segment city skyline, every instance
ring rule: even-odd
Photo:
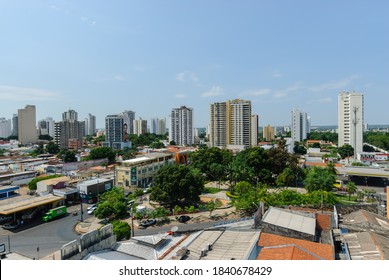
[[[387,124],[382,115],[388,102],[386,91],[389,87],[386,77],[388,66],[383,63],[389,56],[388,39],[383,35],[389,26],[389,21],[385,13],[389,4],[380,0],[373,5],[364,1],[326,1],[322,3],[271,1],[224,2],[220,1],[173,1],[164,2],[116,1],[114,5],[105,1],[48,1],[1,1],[0,8],[4,13],[0,20],[1,26],[8,26],[2,33],[3,44],[1,53],[0,90],[1,117],[10,118],[27,105],[36,105],[36,121],[51,117],[60,122],[62,112],[73,108],[83,120],[90,113],[96,116],[96,128],[104,128],[105,116],[131,110],[141,119],[168,118],[171,108],[186,106],[194,109],[194,127],[208,127],[209,121],[209,104],[240,98],[252,101],[252,113],[259,115],[259,126],[290,126],[290,110],[297,107],[312,117],[312,126],[337,124],[337,95],[343,91],[363,92],[365,97],[365,122],[369,124]]]

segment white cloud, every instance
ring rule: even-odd
[[[277,99],[282,98],[288,96],[289,93],[292,93],[297,91],[301,91],[305,89],[305,88],[301,82],[296,82],[295,84],[288,87],[284,89],[276,91],[273,97]]]
[[[178,73],[176,77],[177,80],[181,82],[188,82],[186,81],[198,82],[199,80],[197,76],[194,72],[188,71],[183,71],[185,72]]]
[[[16,87],[14,86],[0,85],[0,100],[9,101],[38,101],[57,100],[62,96],[60,94],[44,89],[32,88]]]
[[[273,77],[274,78],[279,78],[283,77],[283,74],[281,72],[277,71],[275,71],[275,73],[274,71],[272,75]]]
[[[223,89],[219,86],[214,86],[208,91],[203,93],[202,96],[203,97],[210,97],[219,96],[223,94]]]
[[[125,77],[121,75],[117,75],[113,78],[116,80],[120,81],[124,81],[125,79]]]
[[[349,86],[352,81],[358,78],[358,76],[356,75],[352,75],[352,76],[345,78],[341,80],[331,82],[323,84],[310,87],[309,90],[315,92],[320,92],[330,90],[341,90]]]
[[[241,93],[240,96],[261,96],[269,94],[271,91],[270,89],[264,88],[263,89],[251,90]]]
[[[176,93],[175,98],[179,99],[183,99],[186,98],[186,95],[182,94],[177,94]]]
[[[282,98],[287,96],[287,93],[284,91],[279,91],[277,92],[272,96],[277,99]]]

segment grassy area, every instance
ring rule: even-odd
[[[220,190],[219,188],[209,187],[205,187],[204,190],[205,193],[215,194],[221,191]]]
[[[351,196],[350,199],[348,195],[344,195],[336,194],[336,196],[339,200],[341,205],[342,204],[349,205],[353,204],[360,203],[360,201],[358,201],[356,196]]]

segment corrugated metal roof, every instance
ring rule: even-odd
[[[263,222],[281,227],[288,229],[313,235],[315,235],[316,226],[316,222],[315,218],[308,217],[287,211],[277,208],[271,207],[265,214],[264,219],[263,217]]]

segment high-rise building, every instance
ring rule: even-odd
[[[275,140],[275,131],[274,127],[273,127],[269,125],[265,127],[263,127],[263,137],[265,140],[266,141],[271,141]]]
[[[225,147],[228,145],[237,145],[247,147],[252,146],[254,141],[252,134],[258,134],[258,118],[251,114],[251,101],[235,99],[231,101],[215,103],[210,105],[210,140],[211,146],[220,147]],[[253,119],[256,124],[252,124]]]
[[[161,119],[157,118],[152,118],[150,121],[150,133],[153,133],[157,135],[164,135],[166,132],[166,120],[165,118]]]
[[[258,115],[254,114],[255,115],[251,115],[251,147],[259,146],[258,145],[258,127],[259,123],[258,119]]]
[[[114,149],[122,149],[125,147],[131,147],[131,143],[129,140],[128,128],[128,124],[124,122],[124,116],[120,115],[110,115],[106,116],[105,121],[105,141],[104,146],[110,147]]]
[[[38,131],[39,135],[48,135],[54,138],[55,134],[55,122],[52,117],[48,117],[48,118],[38,121]]]
[[[134,133],[135,134],[139,136],[139,135],[147,133],[147,120],[143,120],[141,117],[140,119],[136,120],[133,121]]]
[[[85,131],[85,122],[78,121],[78,116],[77,112],[73,110],[66,111],[62,115],[62,121],[55,123],[55,131],[54,140],[55,144],[59,145],[61,149],[67,149],[71,148],[73,149],[77,148],[81,148],[82,143]],[[77,145],[74,144],[77,143]]]
[[[228,122],[229,117],[227,113],[227,102],[217,102],[219,103],[214,103],[210,105],[210,124],[209,135],[210,145],[213,147],[226,147],[228,143],[227,142],[228,125],[229,121]]]
[[[158,122],[158,126],[156,134],[159,135],[165,135],[166,133],[166,118],[162,118],[164,119],[159,119]]]
[[[20,143],[23,144],[36,143],[37,141],[36,116],[36,109],[35,105],[28,105],[23,109],[19,109],[18,112],[18,138]]]
[[[305,112],[304,112],[299,109],[295,108],[292,110],[291,117],[291,136],[294,141],[302,142],[303,140],[307,139],[307,135],[310,131],[310,119]]]
[[[94,135],[96,132],[96,116],[93,115],[89,113],[85,121],[86,130],[85,134],[88,135]]]
[[[340,92],[338,98],[338,143],[339,147],[348,144],[353,147],[355,152],[354,156],[356,159],[357,153],[363,152],[363,135],[364,113],[364,97],[362,93],[350,92]]]
[[[14,114],[12,120],[12,136],[18,136],[18,114]]]
[[[124,124],[127,124],[127,133],[130,134],[135,134],[134,129],[135,112],[127,110],[120,114],[123,118],[124,120]]]
[[[177,145],[184,146],[192,145],[194,143],[193,126],[193,109],[185,106],[181,106],[180,108],[173,108],[171,111],[170,120],[169,141],[174,141]]]
[[[8,138],[12,133],[12,121],[10,119],[0,118],[0,138]]]

